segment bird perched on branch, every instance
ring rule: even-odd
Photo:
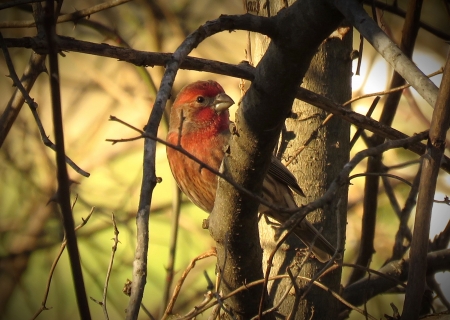
[[[194,156],[202,162],[218,171],[224,156],[224,150],[229,141],[231,135],[230,130],[229,107],[235,103],[224,91],[219,83],[211,81],[198,81],[184,87],[177,96],[172,106],[167,141],[172,144],[176,145],[180,144],[183,149]],[[167,156],[172,173],[179,187],[193,203],[208,213],[212,211],[214,204],[218,180],[217,176],[180,152],[167,146]],[[297,208],[292,191],[300,195],[304,195],[295,178],[289,170],[276,158],[273,157],[263,184],[263,198],[281,208]],[[314,243],[312,251],[318,260],[324,262],[329,260],[334,253],[334,248],[305,218],[294,230],[295,234],[308,246]],[[287,220],[290,215],[286,213],[277,212],[261,204],[258,211],[282,223]]]

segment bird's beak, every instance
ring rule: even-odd
[[[231,97],[224,93],[219,93],[215,98],[213,103],[213,107],[216,112],[219,113],[226,110],[234,104],[234,102]]]

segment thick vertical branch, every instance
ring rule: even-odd
[[[292,143],[292,148],[288,149],[288,155],[293,153],[299,146],[298,142],[302,141],[318,128],[317,136],[302,153],[296,165],[291,169],[299,178],[302,188],[305,188],[306,198],[300,199],[302,204],[306,204],[319,198],[324,195],[330,185],[348,161],[349,154],[350,128],[348,123],[334,117],[322,128],[321,124],[328,115],[322,110],[303,102],[293,106],[293,110],[302,118],[311,118],[307,121],[300,121],[287,127],[297,126],[294,130],[298,138]],[[351,98],[351,79],[352,65],[350,55],[352,48],[353,33],[350,25],[339,25],[340,37],[330,37],[323,42],[312,61],[302,86],[337,102],[343,102]],[[345,235],[348,191],[348,187],[341,187],[337,193],[335,203],[322,209],[317,210],[306,216],[323,234],[336,248],[344,248],[344,237],[338,237],[339,232]],[[329,319],[336,318],[338,313],[338,303],[332,296],[324,296],[317,287],[312,287],[306,298],[300,304],[299,314],[304,318]],[[332,290],[339,291],[341,279],[341,268],[336,270],[322,278],[321,282]],[[300,274],[311,278],[320,271],[323,266],[316,260],[310,260],[303,267]],[[334,205],[339,202],[338,207],[334,211]],[[336,214],[340,215],[338,220]]]
[[[277,24],[277,32],[264,56],[256,68],[255,79],[243,99],[242,107],[237,112],[235,133],[232,137],[229,150],[223,165],[225,174],[248,190],[259,193],[270,159],[274,147],[276,143],[284,121],[290,110],[298,87],[318,47],[337,27],[341,19],[341,15],[325,2],[321,1],[296,1],[292,6],[279,11],[273,18]],[[257,225],[257,202],[236,191],[232,186],[220,180],[214,209],[210,217],[210,231],[217,244],[218,264],[222,269],[222,288],[225,294],[248,282],[262,277],[261,262],[261,253]],[[247,319],[257,314],[262,287],[257,287],[233,296],[230,301],[230,305],[238,319]],[[317,20],[318,15],[321,19]]]
[[[297,197],[297,203],[307,203],[322,196],[334,178],[348,160],[349,127],[347,122],[334,118],[325,124],[328,113],[303,101],[295,100],[292,109],[293,117],[286,120],[286,130],[283,130],[281,146],[278,151],[288,163],[289,169],[296,177],[307,197]],[[339,103],[351,98],[351,61],[350,57],[352,38],[351,29],[341,25],[339,29],[341,37],[330,37],[323,41],[316,53],[303,80],[302,88],[306,88]],[[292,285],[289,278],[268,283],[269,296],[277,308],[278,313],[286,316],[295,314],[297,318],[310,318],[313,313],[316,318],[335,318],[337,314],[336,300],[330,295],[324,296],[322,290],[314,286],[308,290],[306,298],[299,301],[292,294],[286,295]],[[276,254],[271,254],[275,250],[274,235],[274,228],[262,218],[259,225],[264,264],[271,263],[270,275],[283,274],[288,266],[306,278],[313,278],[323,266],[317,259],[307,259],[300,263],[303,258],[299,253],[304,246],[295,235],[288,237]],[[345,235],[345,224],[336,225],[334,210],[325,210],[321,208],[309,214],[306,218],[315,225],[332,244],[336,246],[336,233],[338,229]],[[338,290],[341,279],[340,268],[322,278],[321,282],[333,290]],[[255,35],[254,60],[257,64],[268,45],[266,37]],[[347,196],[345,187],[343,187],[336,198],[342,199],[338,212],[342,215],[346,214]],[[280,1],[270,1],[270,12],[278,12],[285,5]],[[304,290],[307,282],[300,281],[296,284]],[[291,0],[285,2],[292,5],[295,1]],[[345,223],[346,217],[339,220]],[[298,71],[292,68],[293,73]]]
[[[430,222],[438,173],[440,164],[445,148],[445,144],[446,134],[450,124],[450,55],[448,55],[446,64],[437,100],[435,109],[433,113],[427,148],[427,152],[423,157],[421,178],[417,205],[412,244],[411,244],[409,273],[403,313],[401,320],[418,319],[425,286],[426,270],[427,266],[426,257],[428,250]]]
[[[56,33],[53,1],[46,1],[44,26],[49,48],[50,81],[53,121],[56,145],[56,157],[59,200],[69,256],[80,316],[83,319],[91,319],[87,299],[80,261],[80,257],[75,232],[75,227],[70,203],[69,180],[66,166],[65,157],[64,136],[62,118],[58,56],[58,49],[55,45],[55,37]]]

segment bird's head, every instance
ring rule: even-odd
[[[173,104],[171,112],[170,127],[171,132],[182,125],[182,134],[189,132],[190,133],[200,130],[202,131],[207,130],[221,131],[229,128],[229,107],[233,105],[234,101],[224,91],[221,85],[214,81],[211,80],[207,81],[198,81],[184,87],[177,96]]]

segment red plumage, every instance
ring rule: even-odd
[[[215,81],[199,81],[184,87],[179,93],[172,107],[167,141],[172,144],[180,143],[181,147],[204,163],[219,171],[224,154],[224,149],[228,144],[230,133],[229,127],[230,123],[228,109],[234,102],[224,91],[222,87]],[[217,184],[217,177],[209,171],[201,168],[201,165],[190,159],[178,151],[168,147],[167,152],[170,167],[177,184],[193,203],[209,213],[213,209]],[[293,198],[292,190],[299,194],[303,195],[302,191],[294,177],[280,161],[274,157],[263,185],[263,197],[278,206],[292,208],[297,207]],[[296,235],[309,246],[314,241],[313,252],[320,261],[328,261],[334,252],[333,246],[308,222],[304,219],[295,230]],[[259,211],[282,223],[289,218],[288,214],[277,212],[261,205]]]

